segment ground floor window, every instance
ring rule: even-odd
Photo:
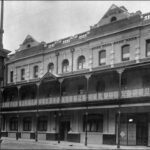
[[[47,125],[48,121],[46,120],[49,119],[45,116],[40,116],[38,119],[38,131],[47,131]]]
[[[10,119],[10,124],[9,122],[10,128],[10,130],[13,131],[17,131],[18,127],[18,121],[17,117],[14,117]]]
[[[89,114],[86,116],[85,114],[83,117],[83,131],[85,131],[86,129],[87,126],[87,130],[89,132],[103,132],[103,115],[101,114]],[[87,116],[87,120],[86,118]]]
[[[31,117],[25,117],[23,120],[23,130],[26,131],[31,131],[31,126],[32,122],[31,121]]]

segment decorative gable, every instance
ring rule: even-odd
[[[20,46],[20,48],[16,51],[22,51],[20,50],[28,49],[32,47],[38,46],[40,43],[35,40],[31,35],[27,35],[27,36],[23,42]]]
[[[113,4],[105,14],[103,17],[104,18],[106,18],[110,16],[119,14],[124,12],[125,10],[121,8],[116,6],[116,5]]]
[[[112,22],[126,18],[130,16],[130,14],[124,6],[119,7],[113,4],[104,15],[100,21],[96,24],[97,27],[100,26],[111,23]]]
[[[57,80],[57,76],[49,72],[48,72],[41,78],[41,82],[55,81]]]
[[[27,36],[22,45],[30,44],[31,43],[37,41],[35,40],[34,40],[32,36],[28,35]]]

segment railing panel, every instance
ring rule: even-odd
[[[126,99],[127,98],[132,98],[150,96],[150,88],[138,88],[140,89],[123,90],[121,92],[121,97]],[[118,95],[119,95],[118,91],[112,91],[110,92],[105,92],[93,93],[89,93],[89,101],[98,101],[105,100],[118,99]],[[61,103],[70,103],[85,102],[86,100],[86,94],[82,94],[78,95],[74,95],[66,96],[62,96],[62,100]],[[39,100],[39,105],[44,105],[59,104],[60,102],[60,98],[58,95],[57,97],[41,98]],[[27,100],[20,100],[19,103],[19,107],[30,106],[36,106],[37,104],[37,99],[31,99]],[[12,101],[10,102],[2,102],[2,107],[5,108],[14,107],[18,107],[18,101]]]

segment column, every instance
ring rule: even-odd
[[[19,119],[19,106],[20,94],[20,90],[21,86],[17,86],[18,91],[18,95],[17,106],[18,104],[17,109],[17,127],[16,140],[20,139],[19,138],[19,122],[20,124]]]
[[[74,61],[74,53],[75,49],[74,48],[70,48],[72,49],[70,50],[72,55],[72,63],[71,70],[73,73]]]
[[[111,47],[112,45],[112,48],[110,52],[110,63],[111,67],[114,67],[114,58],[115,60],[114,55],[114,43],[112,43]]]
[[[36,117],[36,125],[35,138],[36,143],[38,140],[38,124],[39,110],[39,89],[40,83],[36,83],[37,87],[37,104]]]
[[[117,135],[117,148],[120,148],[120,124],[121,110],[120,106],[121,92],[121,86],[122,74],[124,70],[125,69],[118,69],[117,72],[119,76],[119,83],[118,96],[118,127],[117,132],[118,130]]]
[[[1,91],[0,96],[0,144],[2,141],[1,137],[2,135],[1,131],[2,129],[2,114],[1,113],[2,109],[3,97],[3,93],[4,89],[2,87],[0,90],[1,90],[0,93]],[[0,81],[0,83],[1,83],[1,82]]]
[[[85,75],[85,76],[87,84],[86,97],[86,104],[85,117],[85,146],[87,146],[87,132],[88,134],[87,127],[88,113],[88,101],[89,87],[89,79],[91,76],[91,74],[89,74]]]
[[[60,130],[61,116],[61,109],[59,105],[58,119],[58,143],[60,143]],[[60,91],[59,96],[60,94],[60,99],[59,103],[61,104],[62,98],[62,84],[64,79],[59,79],[60,87]]]
[[[56,74],[58,74],[58,62],[59,52],[56,52]]]

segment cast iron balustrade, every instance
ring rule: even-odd
[[[123,90],[121,91],[122,95],[122,98],[128,98],[143,97],[150,96],[150,88],[146,87],[148,88],[141,88],[135,89]],[[97,101],[118,99],[118,91],[111,91],[107,92],[89,93],[89,101]],[[74,95],[62,96],[62,99],[61,103],[71,103],[86,102],[86,94],[81,94],[77,95]],[[45,105],[60,104],[60,100],[59,95],[58,97],[40,98],[39,99],[39,105]],[[20,100],[19,102],[19,107],[30,106],[36,106],[37,104],[37,99],[31,99],[27,100]],[[2,105],[3,108],[16,107],[18,106],[18,105],[17,101],[12,101],[8,102],[3,102]]]
[[[137,89],[125,90],[122,90],[122,98],[128,98],[141,97],[150,96],[150,88],[141,88]]]
[[[143,20],[144,18],[143,23],[143,24],[147,24],[150,23],[150,13],[145,13],[147,14],[143,14]]]
[[[33,106],[37,105],[37,100],[35,99],[32,99],[28,100],[23,100],[19,101],[19,106]]]
[[[51,97],[47,98],[40,98],[39,101],[39,105],[52,104],[58,104],[59,102],[59,97]]]

